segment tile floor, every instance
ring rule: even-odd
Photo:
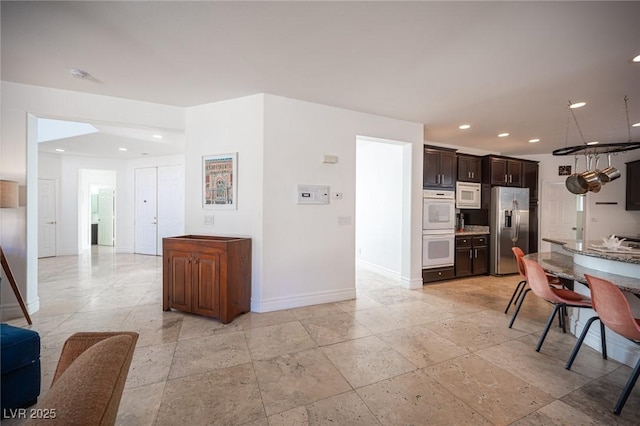
[[[454,424],[493,425],[556,425],[640,424],[640,385],[635,388],[620,418],[610,413],[631,369],[614,361],[604,361],[596,351],[584,346],[571,372],[563,367],[576,338],[553,329],[539,354],[533,349],[551,307],[530,295],[512,330],[503,311],[519,276],[470,278],[425,286],[422,290],[406,291],[387,278],[365,270],[357,271],[357,300],[258,314],[244,314],[226,326],[213,319],[161,309],[162,270],[160,257],[113,253],[110,249],[96,248],[84,255],[42,259],[39,264],[41,309],[32,317],[42,340],[43,393],[47,392],[64,340],[75,331],[132,330],[141,333],[119,410],[119,425],[197,425],[204,424],[264,426],[333,424],[342,425],[450,425]],[[10,323],[26,325],[24,318]]]

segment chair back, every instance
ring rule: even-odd
[[[604,324],[615,332],[625,337],[633,340],[640,341],[640,326],[633,315],[628,301],[620,289],[609,281],[585,274],[591,293],[593,307]]]
[[[519,274],[524,278],[526,278],[525,268],[523,263],[522,261],[525,254],[520,247],[514,246],[512,250],[514,254],[518,268]]]
[[[535,261],[522,258],[525,269],[525,275],[530,288],[538,297],[551,302],[564,302],[553,291],[550,287],[548,282],[547,275],[543,268]]]

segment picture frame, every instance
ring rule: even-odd
[[[558,175],[561,176],[567,176],[571,175],[572,168],[571,165],[560,165],[558,168]]]
[[[229,153],[227,154],[207,155],[202,157],[202,207],[205,209],[237,209],[237,163],[238,157],[237,153]]]

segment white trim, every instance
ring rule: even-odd
[[[332,291],[311,293],[262,301],[251,300],[251,311],[261,313],[320,304],[338,302],[356,299],[356,289],[350,289],[348,290]]]

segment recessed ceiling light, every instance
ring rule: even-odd
[[[153,134],[152,137],[156,139],[162,139],[163,137],[162,135],[158,134]]]
[[[580,108],[586,105],[586,102],[578,102],[571,104],[569,107],[573,109],[578,108]]]
[[[599,143],[599,141],[590,141],[592,142],[587,142],[587,145],[595,145]]]
[[[636,63],[640,63],[640,55],[635,56],[632,60],[632,61]]]
[[[464,124],[459,126],[459,129],[464,130],[469,129],[471,126],[468,124]]]
[[[632,127],[640,127],[640,122],[632,124]]]
[[[533,138],[535,139],[531,139],[527,142],[532,143],[536,143],[540,141],[540,139],[538,138]]]
[[[56,148],[55,151],[58,152],[64,152],[65,150],[60,148]]]
[[[507,132],[498,134],[498,137],[505,137],[509,136],[509,133],[505,133]]]
[[[118,149],[121,151],[126,151],[129,149],[125,148],[122,147]]]

